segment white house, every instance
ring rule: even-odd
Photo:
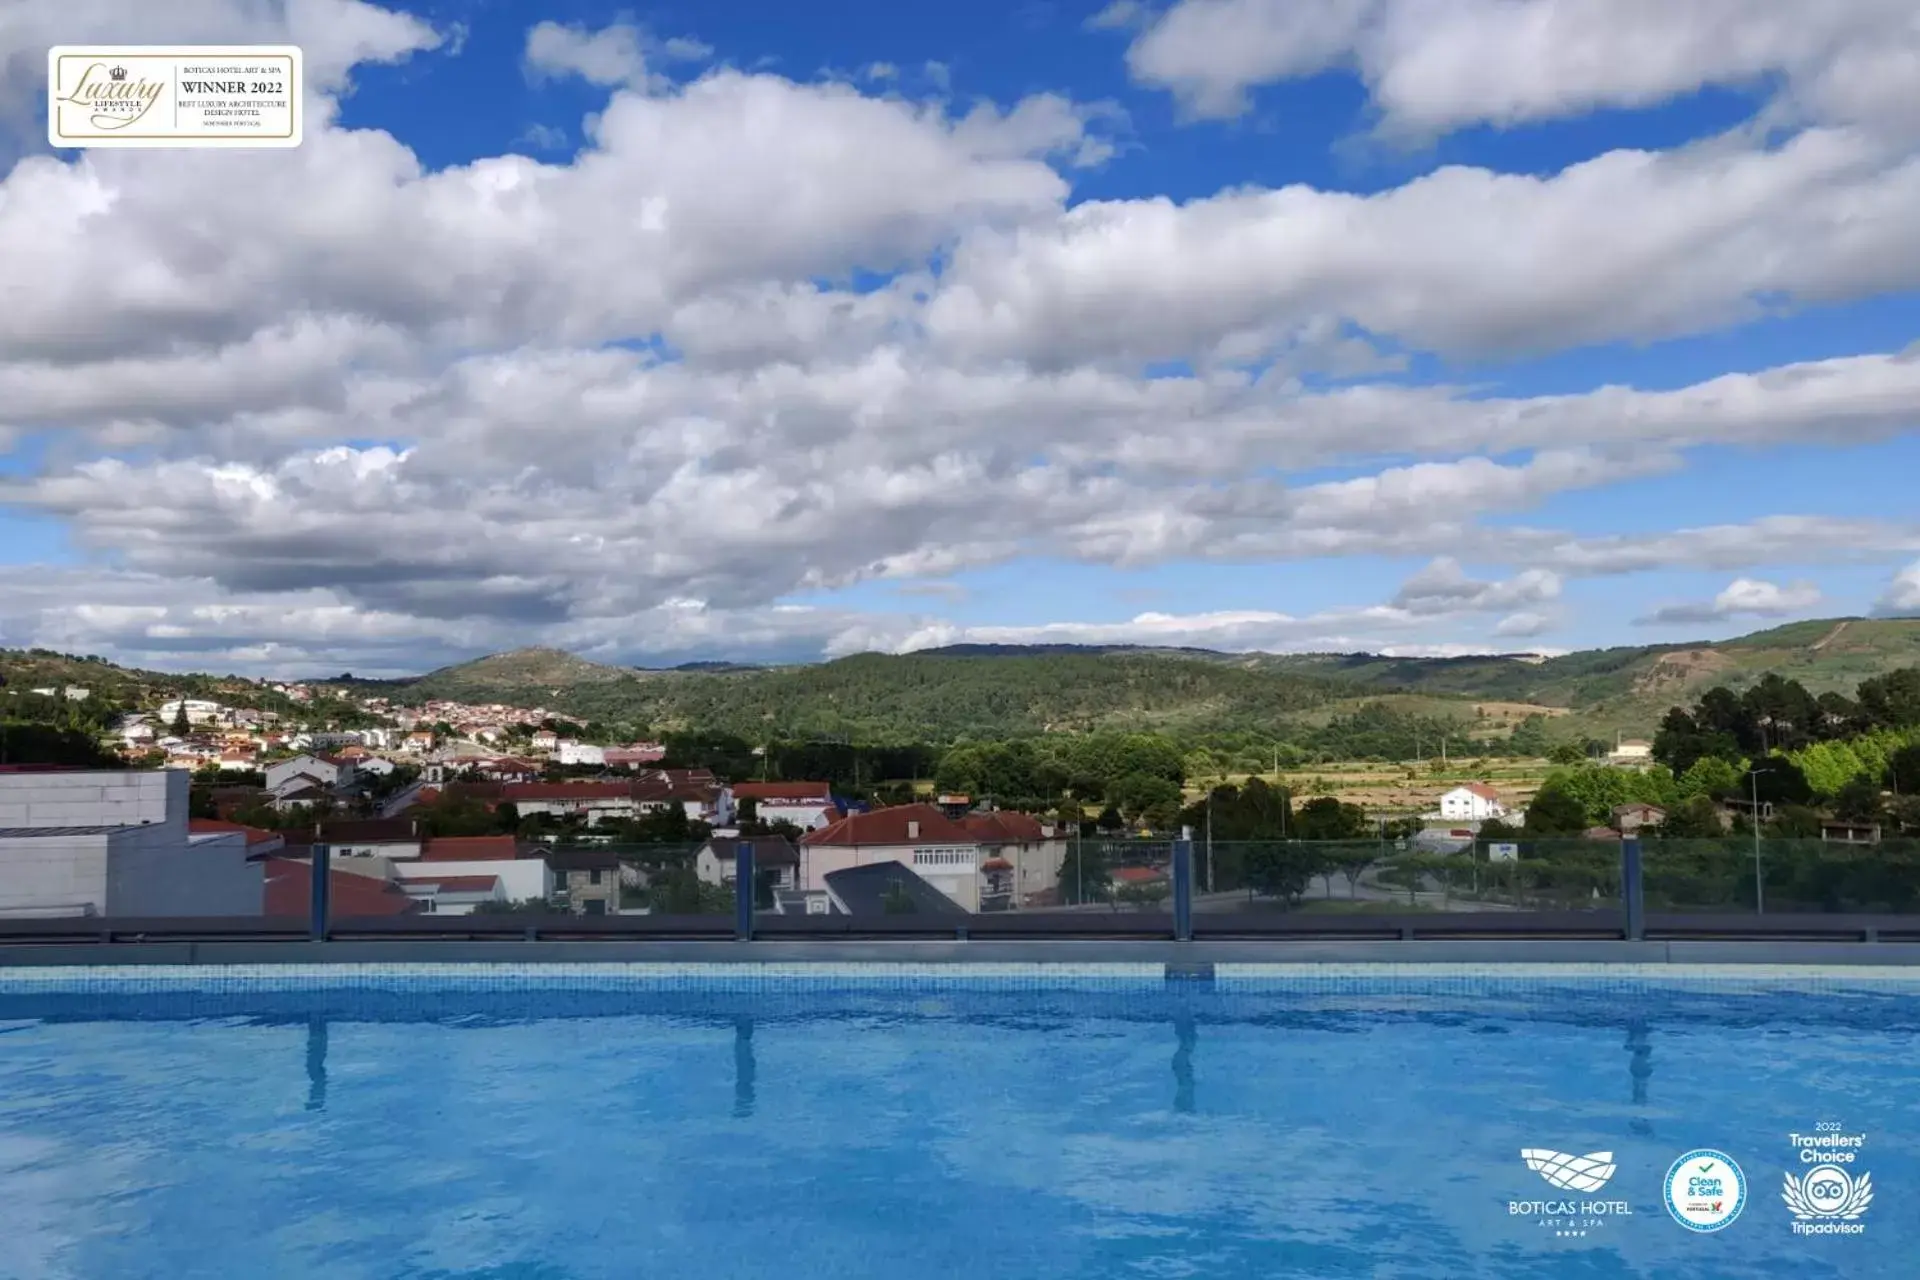
[[[788,822],[806,832],[824,827],[841,816],[826,782],[733,783],[731,790],[735,807],[748,800],[754,801],[756,818],[764,822]]]
[[[605,750],[603,746],[568,740],[557,743],[555,759],[560,763],[566,765],[605,765]]]
[[[269,790],[278,791],[284,783],[304,774],[327,787],[340,787],[352,782],[355,768],[353,762],[326,755],[303,754],[268,765],[264,772],[266,785]]]
[[[187,721],[192,724],[207,724],[217,721],[223,709],[221,704],[215,701],[195,699],[178,699],[162,704],[158,712],[160,719],[171,724],[184,706]]]
[[[838,871],[889,860],[905,865],[970,913],[1044,905],[1052,898],[1065,849],[1064,838],[1024,814],[996,813],[953,818],[936,806],[922,803],[851,814],[801,837],[800,891],[825,892],[826,877]]]
[[[1483,821],[1504,816],[1508,811],[1498,792],[1483,783],[1467,783],[1446,792],[1440,797],[1439,816],[1445,820],[1468,821]]]
[[[260,863],[248,861],[248,835],[244,829],[193,832],[188,825],[189,774],[176,770],[91,770],[17,766],[0,770],[0,916],[258,916],[263,910],[264,877]]]
[[[1652,764],[1652,745],[1649,741],[1637,739],[1619,739],[1613,751],[1606,756],[1607,763],[1617,767],[1643,768]]]
[[[542,814],[558,817],[581,816],[589,827],[604,820],[638,816],[642,809],[630,783],[583,780],[567,782],[508,783],[501,787],[501,800],[514,804],[519,818]]]
[[[441,914],[466,914],[481,902],[494,900],[515,901],[551,898],[554,888],[553,872],[544,858],[520,857],[513,837],[496,837],[445,837],[426,840],[420,858],[392,862],[393,871],[409,895],[423,901],[425,910]]]
[[[795,890],[800,887],[800,853],[784,836],[766,836],[743,839],[716,836],[708,841],[697,853],[694,864],[697,878],[711,885],[731,884],[735,877],[737,848],[742,842],[754,845],[755,872],[768,872],[774,889]]]

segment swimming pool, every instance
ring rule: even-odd
[[[1623,968],[1466,974],[1435,967],[1315,969],[1221,966],[1212,982],[1168,981],[1158,967],[793,971],[705,966],[285,967],[238,970],[0,970],[0,1275],[28,1277],[785,1277],[1560,1277],[1911,1277],[1920,1251],[1920,984],[1908,973],[1649,976]],[[1684,1227],[1662,1203],[1669,1167],[1703,1148],[1736,1162],[1747,1192],[1740,1214],[1717,1231]],[[1816,1209],[1872,1189],[1857,1219],[1795,1218],[1781,1195],[1789,1172]],[[1847,1177],[1814,1190],[1790,1133],[1815,1139]],[[1717,1167],[1722,1208],[1738,1186]]]

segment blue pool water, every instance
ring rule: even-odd
[[[404,1277],[916,1280],[1067,1277],[1337,1278],[1912,1277],[1920,1271],[1920,985],[1864,982],[1676,983],[1474,979],[1223,980],[1209,987],[1143,978],[710,980],[601,973],[569,978],[358,977],[0,980],[0,1274],[9,1277]],[[1787,1138],[1826,1124],[1866,1138],[1851,1167],[1875,1189],[1859,1235],[1797,1236],[1781,1193],[1786,1173],[1804,1171]],[[1724,1230],[1696,1234],[1668,1216],[1660,1187],[1673,1160],[1694,1148],[1718,1148],[1744,1169],[1748,1203]],[[1617,1170],[1600,1192],[1558,1192],[1520,1160],[1522,1148],[1612,1154]],[[1629,1214],[1514,1212],[1513,1204],[1557,1198],[1625,1203]]]

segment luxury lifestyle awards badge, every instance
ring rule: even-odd
[[[126,147],[155,148],[279,148],[299,146],[302,132],[302,56],[295,46],[131,46],[54,46],[48,52],[48,140],[53,148]]]
[[[1509,1217],[1527,1216],[1558,1238],[1582,1238],[1609,1219],[1633,1216],[1629,1202],[1588,1198],[1606,1187],[1618,1170],[1610,1151],[1579,1155],[1541,1148],[1526,1148],[1519,1153],[1523,1162],[1553,1188],[1585,1195],[1558,1199],[1508,1201]]]
[[[1857,1166],[1867,1137],[1864,1133],[1849,1133],[1837,1122],[1819,1122],[1811,1134],[1792,1132],[1787,1136],[1800,1172],[1787,1171],[1781,1196],[1793,1218],[1792,1232],[1801,1236],[1832,1235],[1863,1235],[1866,1227],[1860,1220],[1872,1203],[1873,1189],[1870,1174]]]

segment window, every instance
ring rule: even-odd
[[[599,887],[602,883],[602,872],[597,869],[588,871],[588,885],[595,887]]]

